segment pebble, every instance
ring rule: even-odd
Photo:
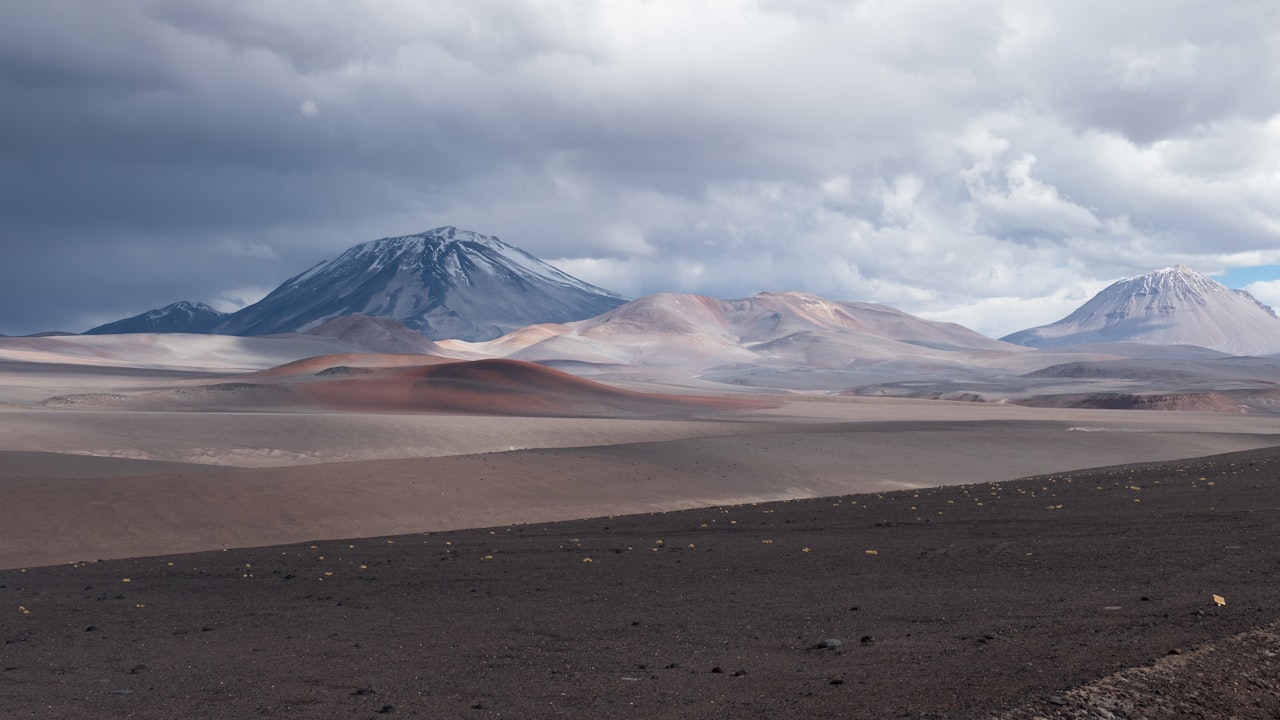
[[[841,640],[833,638],[827,638],[819,641],[814,647],[816,649],[823,649],[840,647],[842,644]]]

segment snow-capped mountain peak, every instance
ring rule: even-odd
[[[261,301],[236,313],[220,329],[225,333],[246,335],[304,331],[331,319],[353,313],[393,319],[433,339],[487,340],[528,324],[577,320],[603,313],[627,301],[623,297],[573,277],[498,238],[446,225],[420,234],[384,238],[357,245],[287,281]]]
[[[1091,343],[1125,342],[1164,345],[1195,345],[1234,354],[1253,355],[1280,352],[1280,320],[1273,310],[1245,291],[1230,289],[1185,265],[1177,265],[1143,275],[1122,279],[1109,286],[1068,316],[1052,324],[1021,331],[1003,338],[1009,342],[1035,347],[1054,347]]]
[[[101,325],[86,331],[86,335],[163,332],[207,334],[226,318],[227,314],[221,312],[204,303],[184,300],[131,317]]]

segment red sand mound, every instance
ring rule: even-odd
[[[363,353],[361,354],[338,354],[317,356],[291,362],[264,370],[243,375],[242,378],[284,378],[298,376],[308,376],[336,367],[381,368],[391,368],[453,362],[450,358],[416,354]]]
[[[764,403],[736,399],[649,394],[618,389],[532,363],[502,359],[493,359],[401,368],[382,368],[372,373],[315,377],[295,383],[294,390],[328,409],[381,412],[441,412],[496,415],[633,417],[638,416],[685,416],[704,412],[756,409],[771,406]]]

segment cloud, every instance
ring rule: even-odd
[[[1248,284],[1243,289],[1250,293],[1258,300],[1264,304],[1274,309],[1280,307],[1280,279],[1276,280],[1264,281],[1259,281]]]
[[[68,0],[15,6],[0,27],[0,101],[7,110],[0,152],[0,333],[87,328],[87,308],[118,318],[184,298],[228,305],[245,288],[268,288],[357,242],[452,224],[500,236],[591,281],[630,295],[669,290],[737,297],[768,289],[803,289],[838,299],[877,300],[998,335],[1062,317],[1086,288],[1181,261],[1208,271],[1275,262],[1280,233],[1280,23],[1266,3],[1187,0],[1057,5],[988,0],[962,6],[937,0],[683,3],[675,0],[546,3],[485,1],[356,3],[328,0],[150,2]]]

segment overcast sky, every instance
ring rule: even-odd
[[[451,224],[501,237],[584,279],[630,296],[669,290],[738,298],[766,290],[801,289],[839,300],[869,300],[998,335],[1059,319],[1110,281],[1183,262],[1280,306],[1280,155],[1280,5],[1270,0],[993,1],[633,0],[497,2],[489,0],[21,0],[5,4],[0,41],[0,333],[76,330],[183,299],[206,301],[226,311],[257,299],[284,279],[359,242]]]

